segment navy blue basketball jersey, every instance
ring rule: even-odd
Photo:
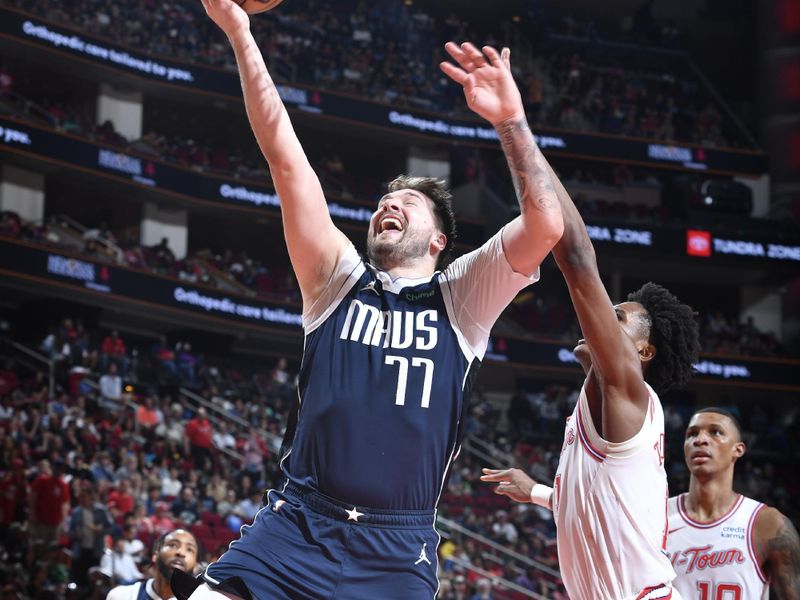
[[[160,600],[160,596],[155,592],[153,579],[146,579],[148,580],[139,581],[132,584],[122,585],[112,588],[106,596],[106,600]]]
[[[281,467],[292,482],[357,506],[395,510],[430,510],[436,506],[452,462],[458,454],[467,395],[483,356],[492,324],[519,290],[536,279],[515,273],[505,259],[500,232],[479,249],[454,261],[448,268],[427,279],[395,279],[363,262],[353,247],[344,254],[323,296],[304,312],[305,345],[298,386],[298,406],[285,436]]]

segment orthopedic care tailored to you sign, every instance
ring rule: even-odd
[[[132,75],[168,85],[241,99],[241,89],[238,76],[232,72],[152,56],[131,48],[116,47],[109,41],[13,10],[0,9],[0,34],[7,38],[34,44],[42,49],[66,54]],[[619,136],[542,128],[535,132],[538,143],[544,152],[609,161],[628,161],[684,171],[711,172],[760,176],[766,172],[765,156],[760,152],[698,147],[681,144],[668,144]],[[278,85],[279,95],[288,107],[305,113],[338,118],[397,131],[434,137],[460,143],[497,146],[497,134],[485,121],[407,109],[292,83]]]

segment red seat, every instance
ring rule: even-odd
[[[220,528],[224,526],[222,519],[218,513],[211,511],[205,511],[201,513],[200,518],[202,523],[207,525],[213,529]]]
[[[207,525],[203,523],[197,523],[190,526],[189,525],[189,529],[194,536],[198,539],[209,537],[213,535],[211,528]]]

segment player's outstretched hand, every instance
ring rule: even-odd
[[[250,23],[249,15],[237,4],[232,0],[201,0],[207,14],[223,31],[230,39],[242,32],[249,31]]]
[[[510,119],[520,120],[525,117],[521,96],[512,75],[510,65],[510,50],[504,47],[500,54],[492,47],[484,46],[481,52],[471,43],[456,44],[449,41],[444,48],[458,65],[447,62],[440,63],[441,70],[456,82],[463,86],[466,99],[469,108],[495,126]]]
[[[483,475],[479,478],[485,482],[498,484],[494,489],[494,493],[507,496],[516,502],[527,503],[531,503],[531,491],[536,482],[521,470],[514,468],[502,470],[482,468]]]

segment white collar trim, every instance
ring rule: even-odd
[[[154,579],[151,578],[146,580],[144,584],[146,592],[151,599],[156,600],[177,600],[174,596],[169,598],[163,599],[157,594],[154,588]]]
[[[415,278],[403,277],[399,277],[395,279],[387,272],[379,270],[369,263],[365,263],[371,272],[382,285],[383,290],[398,294],[403,288],[412,287],[430,282],[431,280],[439,271],[434,272],[430,277],[419,277]]]

